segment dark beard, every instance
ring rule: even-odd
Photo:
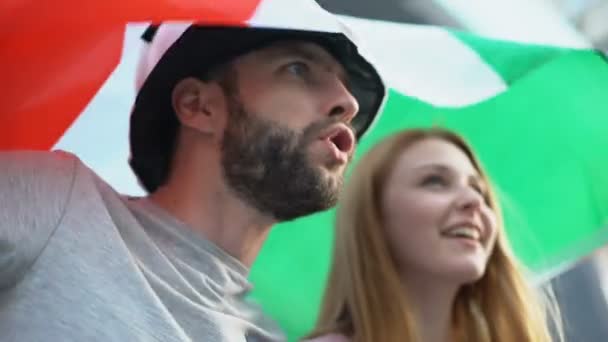
[[[319,131],[335,121],[331,119],[311,124],[300,133],[266,120],[259,119],[247,113],[241,102],[232,96],[229,103],[230,117],[223,139],[222,152],[222,166],[228,185],[246,202],[264,214],[270,215],[278,221],[286,221],[331,208],[336,204],[339,191],[342,185],[343,176],[332,177],[324,175],[321,169],[313,166],[306,154],[307,147],[318,138]]]

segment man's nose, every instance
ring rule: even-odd
[[[339,116],[341,121],[350,123],[357,114],[359,110],[359,104],[357,100],[341,79],[336,76],[334,76],[324,91],[324,95],[327,100],[325,112],[328,116],[333,117]]]

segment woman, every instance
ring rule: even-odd
[[[525,341],[542,342],[551,340],[543,305],[527,285],[521,270],[510,252],[502,225],[501,214],[488,179],[467,143],[454,133],[438,129],[402,131],[381,142],[362,158],[342,194],[337,213],[337,225],[333,262],[317,325],[310,337],[315,342],[359,341],[374,342],[407,341],[441,342],[454,341]]]

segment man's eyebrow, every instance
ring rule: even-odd
[[[309,50],[300,46],[294,45],[278,45],[277,48],[276,54],[285,54],[298,56],[308,60],[314,62],[322,64],[329,64],[325,61],[316,54]]]
[[[275,45],[276,49],[270,53],[274,56],[285,54],[295,57],[299,57],[313,63],[320,65],[329,70],[334,70],[344,82],[348,82],[348,74],[342,65],[327,51],[322,51],[326,53],[316,53],[313,49],[305,47],[301,45],[284,43],[278,43]]]
[[[322,64],[329,64],[328,61],[324,61],[319,55],[314,53],[309,49],[307,49],[299,45],[287,43],[276,43],[271,51],[271,55],[276,56],[280,56],[285,54],[290,55],[301,57],[310,61],[316,62]]]

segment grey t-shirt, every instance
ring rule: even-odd
[[[0,157],[0,341],[281,341],[285,338],[275,324],[244,298],[251,286],[247,279],[247,267],[144,198],[130,199],[118,194],[71,154],[56,152],[1,152]]]

